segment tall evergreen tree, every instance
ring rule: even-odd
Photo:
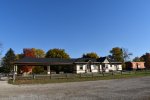
[[[16,59],[16,57],[14,51],[10,48],[7,52],[3,58],[3,61],[2,66],[4,70],[5,73],[8,73],[12,71],[13,70],[13,66],[12,61],[13,63]]]

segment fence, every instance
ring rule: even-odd
[[[34,74],[25,76],[19,75],[16,76],[15,79],[20,80],[31,80],[35,79],[38,80],[43,79],[41,80],[50,79],[67,79],[82,78],[87,78],[102,77],[113,76],[113,77],[117,76],[126,75],[141,74],[141,73],[146,74],[150,74],[150,70],[142,70],[138,71],[115,71],[109,72],[93,73],[86,73],[74,74],[72,73],[58,74],[42,75],[38,74],[40,75]]]

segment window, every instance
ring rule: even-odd
[[[83,70],[83,65],[78,65],[80,66],[79,69],[82,70]]]

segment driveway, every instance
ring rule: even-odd
[[[15,85],[7,84],[7,82],[5,81],[0,81],[0,100],[150,100],[150,77],[143,77],[141,78],[124,79],[110,80],[104,80],[96,81],[84,82],[64,83],[47,84],[29,85]]]

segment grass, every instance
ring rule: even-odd
[[[101,75],[103,74],[94,74],[92,78],[92,75],[91,78],[89,74],[88,77],[84,76],[84,73],[82,77],[78,77],[80,76],[77,77],[69,78],[64,78],[50,79],[46,78],[38,79],[16,79],[14,83],[13,82],[12,80],[9,80],[8,83],[16,85],[25,84],[42,84],[53,83],[57,83],[72,82],[77,82],[90,81],[105,80],[115,79],[119,79],[134,78],[148,76],[150,76],[150,71],[144,72],[146,71],[142,71],[138,72],[134,73],[136,72],[124,73],[122,75],[120,74],[116,74],[112,75],[111,73],[104,76]]]

